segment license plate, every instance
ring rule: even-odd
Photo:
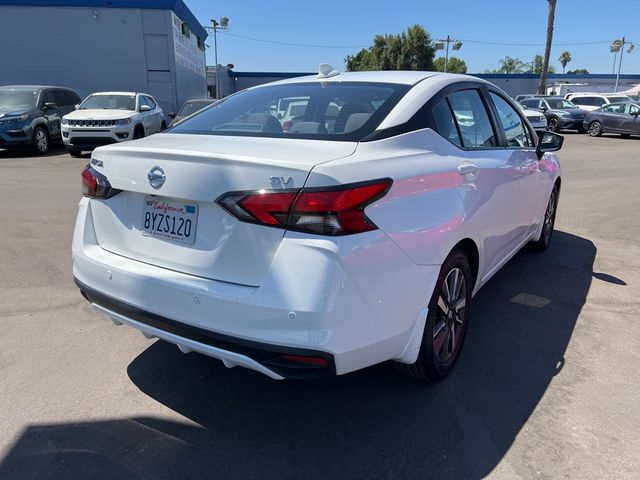
[[[142,230],[146,233],[150,235],[188,244],[195,243],[197,219],[198,205],[196,204],[165,200],[160,198],[152,197],[145,197],[143,209]]]

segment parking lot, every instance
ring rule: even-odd
[[[476,297],[464,353],[451,377],[431,387],[398,375],[390,365],[380,365],[345,376],[314,381],[276,381],[242,368],[226,369],[221,362],[196,354],[183,355],[175,346],[147,339],[92,312],[72,281],[71,240],[80,188],[80,171],[89,158],[71,158],[59,147],[43,158],[0,150],[0,461],[0,478],[363,478],[618,478],[637,478],[640,467],[640,322],[640,194],[635,175],[640,159],[640,140],[608,136],[597,138],[567,132],[560,158],[565,172],[554,240],[547,253],[520,252]]]

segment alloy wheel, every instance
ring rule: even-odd
[[[48,138],[44,130],[40,129],[38,129],[35,134],[35,140],[36,148],[42,153],[43,153],[47,152],[48,148]]]
[[[599,136],[601,132],[602,127],[600,123],[596,121],[597,122],[592,122],[589,126],[589,132],[590,136]]]
[[[467,291],[465,278],[461,269],[456,267],[450,270],[443,283],[437,301],[437,311],[433,331],[433,351],[439,363],[446,363],[454,356],[462,340],[462,328],[464,323]]]
[[[548,129],[553,132],[557,132],[559,129],[559,124],[557,119],[555,118],[551,118],[548,122]]]
[[[548,243],[552,233],[554,224],[555,214],[557,199],[557,191],[555,187],[551,194],[547,208],[545,213],[543,229],[544,241]]]

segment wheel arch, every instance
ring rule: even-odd
[[[463,252],[469,261],[471,269],[473,280],[473,288],[475,288],[478,279],[479,269],[479,261],[480,259],[478,246],[474,240],[470,238],[465,238],[457,243],[453,248],[450,253],[456,250],[459,250]]]

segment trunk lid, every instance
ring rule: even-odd
[[[235,191],[302,187],[311,169],[317,164],[351,155],[356,150],[357,143],[291,139],[173,134],[156,134],[142,140],[96,149],[91,157],[94,168],[107,177],[112,187],[124,191],[106,200],[91,200],[91,206],[97,241],[105,250],[140,261],[180,272],[207,278],[246,285],[258,286],[273,260],[284,234],[282,229],[240,222],[214,202],[223,194]],[[150,200],[172,205],[184,204],[197,209],[197,216],[194,220],[195,235],[192,244],[151,236],[144,228],[145,205]],[[164,171],[164,183],[158,188],[152,188],[148,174],[157,167]]]

